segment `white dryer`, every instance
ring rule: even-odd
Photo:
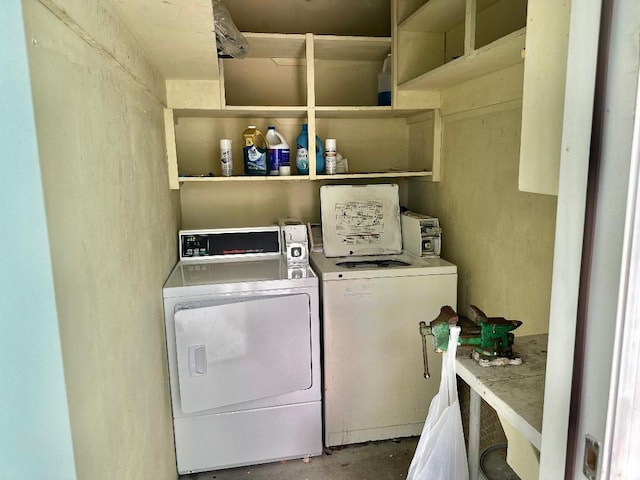
[[[289,268],[280,253],[279,227],[180,232],[180,260],[163,288],[167,347],[178,473],[183,474],[322,454],[318,279],[308,266]]]

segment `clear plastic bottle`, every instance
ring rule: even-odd
[[[282,135],[278,132],[276,130],[274,126],[269,126],[266,137],[269,147],[269,175],[290,175],[290,149],[288,144]]]

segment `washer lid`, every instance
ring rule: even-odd
[[[402,252],[402,240],[400,224],[399,189],[397,184],[380,184],[378,185],[334,185],[322,186],[320,190],[323,243],[324,254],[328,257],[397,254]]]
[[[319,252],[311,252],[310,257],[311,265],[322,281],[360,279],[409,277],[414,276],[457,274],[457,266],[438,257],[416,257],[406,252],[397,255],[330,258]],[[362,263],[353,269],[343,264],[349,261]],[[375,265],[375,261],[389,262],[386,266]],[[401,265],[396,262],[406,263],[408,265]]]
[[[290,289],[297,288],[315,287],[318,283],[317,277],[308,265],[288,267],[285,258],[279,255],[277,258],[248,260],[243,262],[235,261],[205,261],[201,262],[181,261],[176,266],[165,283],[163,290],[164,298],[194,295],[211,294],[269,289],[284,288]]]

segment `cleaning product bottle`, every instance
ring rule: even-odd
[[[378,75],[378,106],[391,106],[391,54],[388,54],[386,58],[383,63],[382,71]]]
[[[299,174],[305,175],[309,175],[309,165],[308,124],[303,124],[302,129],[296,140],[297,147],[296,154],[296,166]],[[321,174],[324,170],[323,147],[320,139],[316,134],[316,174]]]
[[[227,177],[233,175],[232,145],[232,139],[220,139],[220,147],[221,169],[221,175]]]
[[[327,175],[332,175],[336,174],[337,160],[336,139],[327,138],[325,141],[325,166]]]
[[[245,175],[267,175],[268,171],[268,143],[264,134],[253,125],[249,125],[243,132],[243,149],[244,169]]]
[[[281,134],[275,130],[275,126],[268,126],[266,137],[269,147],[269,175],[290,175],[290,152],[289,145]]]

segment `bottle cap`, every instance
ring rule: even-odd
[[[327,150],[330,149],[335,150],[336,148],[336,139],[328,138],[326,139],[325,140],[325,147]]]
[[[223,149],[231,149],[232,147],[232,140],[230,139],[220,139],[220,148]]]
[[[279,172],[280,176],[287,176],[291,175],[291,171],[290,166],[280,166],[279,168]]]

